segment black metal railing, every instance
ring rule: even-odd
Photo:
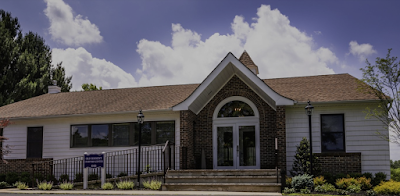
[[[56,183],[64,181],[83,182],[83,156],[76,157],[42,162],[37,162],[32,164],[32,184],[37,180],[41,181],[44,180],[50,180]],[[141,148],[141,166],[140,170],[141,174],[146,173],[162,172],[165,174],[167,170],[176,169],[176,165],[179,164],[179,160],[176,160],[176,154],[179,154],[179,149],[177,150],[174,144],[173,144],[168,141],[163,145],[145,146]],[[138,174],[137,168],[138,160],[138,147],[125,150],[109,152],[105,153],[106,178],[113,178],[127,176],[133,176]],[[100,175],[101,171],[100,168],[89,168],[89,180],[95,180],[100,179]]]

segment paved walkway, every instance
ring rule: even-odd
[[[243,196],[252,195],[259,196],[257,195],[274,196],[282,196],[282,193],[271,193],[249,192],[234,192],[212,191],[161,191],[139,190],[51,190],[47,191],[39,190],[21,190],[14,188],[8,189],[0,189],[0,195],[3,194],[69,194],[102,195],[166,195],[164,196],[173,195],[230,195],[234,196],[237,195]]]

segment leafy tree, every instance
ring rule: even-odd
[[[293,167],[290,173],[293,176],[307,174],[311,175],[310,164],[310,146],[309,141],[304,136],[301,141],[299,146],[297,146],[296,153],[294,160]],[[313,155],[313,174],[316,175],[320,173],[321,169],[320,170],[320,165],[317,157]]]
[[[390,161],[390,166],[392,169],[396,169],[400,168],[400,160],[395,161],[391,160]]]
[[[83,91],[91,91],[98,90],[102,90],[102,89],[101,85],[98,89],[97,86],[91,83],[90,84],[86,83],[85,83],[81,85],[83,86],[82,87]]]
[[[7,127],[10,123],[9,119],[0,119],[0,134],[1,132],[0,137],[0,160],[4,160],[2,161],[6,162],[3,157],[3,156],[8,154],[12,151],[10,151],[10,147],[7,145],[4,146],[6,147],[3,147],[2,142],[6,140],[8,140],[8,138],[4,137],[2,134],[3,128]]]
[[[0,106],[30,98],[36,96],[47,93],[49,84],[51,84],[51,76],[53,75],[60,87],[67,91],[72,87],[70,83],[71,77],[65,77],[65,71],[60,64],[55,67],[52,66],[51,61],[51,52],[49,47],[45,43],[44,39],[35,33],[30,32],[23,35],[17,18],[13,18],[10,13],[0,9],[0,95]]]
[[[363,92],[374,95],[379,98],[379,103],[377,108],[366,108],[367,118],[373,117],[384,123],[385,127],[393,133],[388,135],[387,134],[378,132],[383,138],[395,143],[400,144],[400,127],[399,125],[400,117],[400,66],[399,61],[397,61],[397,57],[391,57],[390,53],[392,49],[388,49],[388,53],[385,58],[377,57],[374,65],[367,60],[366,59],[367,67],[359,69],[363,72],[363,77],[361,81],[369,85],[366,85],[360,82],[359,89]]]

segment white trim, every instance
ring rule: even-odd
[[[271,99],[275,101],[275,103],[268,103],[274,110],[276,109],[275,105],[294,105],[294,100],[284,97],[273,90],[256,75],[249,69],[238,60],[232,53],[228,53],[228,54],[207,77],[198,87],[187,99],[180,103],[172,107],[173,111],[188,110],[190,106],[196,99],[210,84],[222,71],[230,63],[234,66],[242,73],[252,81],[266,93]],[[194,113],[198,113],[200,111],[193,111]],[[218,92],[212,92],[216,94]]]
[[[239,96],[233,96],[225,99],[218,104],[214,111],[213,116],[213,131],[212,135],[213,139],[213,168],[216,169],[260,169],[260,138],[259,117],[259,113],[257,108],[255,104],[247,98]],[[256,158],[256,166],[240,166],[239,160],[239,156],[237,154],[237,147],[239,144],[239,126],[255,126]],[[233,148],[234,166],[224,167],[226,166],[218,166],[217,163],[218,159],[217,138],[217,127],[232,127],[233,137]],[[230,117],[218,118],[218,112],[224,105],[231,101],[241,101],[247,104],[253,109],[255,116],[239,117]]]

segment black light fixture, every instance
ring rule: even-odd
[[[140,187],[140,177],[141,171],[140,172],[141,155],[141,134],[142,130],[141,129],[141,125],[143,124],[144,120],[144,116],[142,112],[142,110],[140,110],[138,115],[137,116],[137,120],[139,127],[138,144],[138,157],[137,170],[138,176],[137,180],[139,189]]]
[[[311,118],[314,107],[311,105],[310,100],[308,100],[308,104],[305,108],[306,114],[308,115],[309,127],[309,133],[310,149],[310,173],[312,176],[313,172],[313,160],[312,143],[312,131]]]

